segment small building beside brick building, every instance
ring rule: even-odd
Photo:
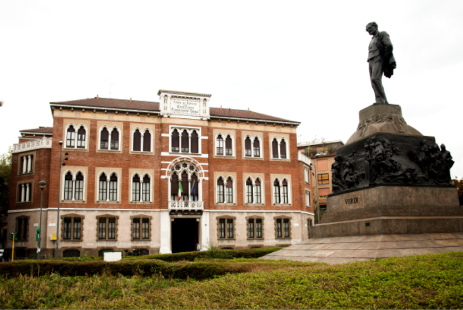
[[[344,146],[344,143],[340,140],[334,140],[336,141],[313,142],[306,142],[298,143],[298,151],[307,154],[311,159],[314,166],[311,175],[318,184],[311,183],[318,187],[318,199],[321,212],[326,212],[327,197],[332,191],[332,186],[331,167],[334,162],[335,153],[337,148]],[[314,188],[314,193],[316,193],[315,186]]]
[[[210,107],[211,95],[206,94],[159,90],[159,102],[96,98],[50,103],[54,126],[21,131],[19,143],[14,145],[8,230],[19,232],[15,250],[17,258],[35,256],[37,245],[35,233],[39,224],[41,191],[37,183],[43,179],[48,185],[43,191],[42,232],[42,257],[54,256],[56,228],[58,224],[59,256],[101,255],[106,251],[138,250],[142,254],[166,253],[196,250],[196,243],[204,249],[211,244],[224,248],[248,248],[290,245],[308,239],[308,226],[313,221],[314,209],[311,202],[312,192],[309,169],[311,159],[298,151],[296,129],[300,123],[252,111]],[[11,240],[6,247],[11,248]]]

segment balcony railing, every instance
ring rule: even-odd
[[[203,210],[204,208],[204,202],[202,201],[171,201],[170,200],[168,209],[171,210]]]

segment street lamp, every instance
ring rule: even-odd
[[[40,219],[37,239],[38,239],[37,257],[38,261],[40,259],[41,245],[41,239],[42,231],[41,227],[42,217],[42,209],[43,195],[43,191],[46,187],[47,186],[46,182],[42,180],[42,181],[39,182],[39,186],[41,190],[41,194],[40,211]]]
[[[58,257],[59,235],[59,221],[60,223],[59,216],[60,200],[61,190],[60,186],[61,176],[61,166],[65,166],[65,162],[63,162],[62,161],[62,146],[63,142],[59,140],[60,150],[59,170],[59,173],[58,196],[57,215],[57,221],[56,228],[57,226],[56,233],[56,253],[55,258],[57,261]],[[67,161],[68,160],[67,156],[63,161]],[[66,151],[65,156],[69,155]]]

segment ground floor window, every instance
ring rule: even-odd
[[[288,218],[276,218],[275,221],[275,234],[277,239],[280,238],[291,238],[290,229],[290,219]]]
[[[218,221],[218,235],[219,239],[234,239],[235,231],[235,226],[234,224],[235,218],[219,218]]]
[[[150,227],[151,217],[132,217],[132,240],[150,240]]]
[[[66,215],[61,217],[62,219],[62,232],[61,230],[62,235],[62,239],[65,240],[82,241],[82,234],[83,216],[77,215]]]
[[[263,237],[263,219],[259,218],[249,218],[248,221],[247,225],[248,231],[248,239],[262,239]]]

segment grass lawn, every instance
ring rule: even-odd
[[[207,263],[223,266],[235,272],[199,281],[191,278],[176,279],[164,277],[162,273],[144,274],[128,276],[101,274],[89,276],[61,276],[55,273],[40,276],[22,275],[12,277],[0,276],[0,305],[4,308],[202,308],[379,308],[463,308],[463,252],[452,253],[436,254],[335,265],[286,261],[271,261],[253,258],[247,259],[200,259],[199,262],[206,267]],[[166,264],[195,264],[195,262],[162,262]]]

